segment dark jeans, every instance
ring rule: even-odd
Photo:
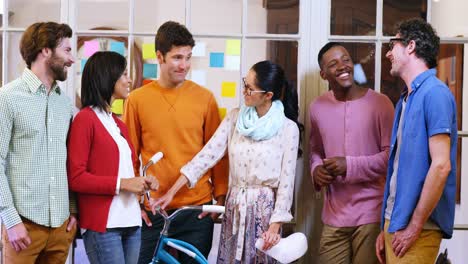
[[[118,264],[133,264],[137,262],[140,248],[141,238],[141,227],[126,227],[124,228],[108,228],[105,233],[101,233],[90,230],[87,230],[83,235],[84,244],[88,258],[91,264],[109,263]]]
[[[199,211],[185,211],[176,216],[176,217],[171,223],[169,230],[169,237],[172,238],[181,240],[191,244],[197,248],[206,258],[211,250],[214,223],[212,219],[209,215],[202,219],[198,219]],[[146,264],[150,263],[153,257],[157,241],[159,240],[160,233],[164,224],[164,220],[160,215],[155,216],[150,212],[147,213],[153,225],[152,227],[148,227],[144,221],[142,226],[141,243],[140,254],[138,262],[140,264]],[[182,263],[195,263],[192,258],[181,252],[178,253],[178,260]],[[173,211],[166,212],[170,215]]]

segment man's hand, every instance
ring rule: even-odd
[[[8,239],[10,243],[15,250],[16,252],[20,252],[22,250],[26,249],[31,243],[31,239],[28,234],[28,232],[25,227],[23,223],[20,223],[8,229],[7,230]]]
[[[334,157],[330,158],[327,158],[323,160],[323,165],[326,170],[331,174],[335,176],[345,176],[347,171],[347,167],[346,158],[344,157]]]
[[[422,226],[420,227],[415,225],[410,223],[405,229],[400,230],[396,232],[395,233],[392,240],[392,248],[394,252],[397,257],[403,257],[405,254],[410,248],[418,238],[422,230]]]
[[[384,231],[381,231],[377,238],[376,243],[376,255],[378,259],[381,264],[385,264],[386,259],[385,256],[385,246]]]
[[[67,225],[66,231],[69,232],[75,228],[77,224],[77,219],[75,214],[71,214],[69,218],[69,221]]]
[[[219,213],[215,213],[201,212],[203,213],[199,214],[198,218],[201,219],[207,216],[208,215],[215,221],[220,215]],[[220,196],[217,198],[217,202],[216,205],[224,206],[225,204],[225,196],[223,195],[224,196]]]
[[[314,170],[313,174],[314,184],[315,182],[318,186],[323,187],[327,186],[332,183],[335,179],[335,177],[328,172],[327,169],[325,169],[323,165],[318,165]]]
[[[148,227],[151,227],[152,225],[152,223],[147,214],[145,210],[143,209],[141,209],[141,216],[144,222],[145,222]]]

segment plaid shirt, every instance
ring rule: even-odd
[[[24,217],[40,225],[51,227],[60,227],[69,216],[70,212],[76,212],[75,202],[70,203],[66,169],[66,161],[67,157],[66,142],[70,122],[73,115],[71,100],[62,93],[57,83],[53,84],[51,91],[48,95],[46,88],[31,70],[25,69],[21,77],[4,86],[0,90],[0,216],[6,227],[9,228],[22,222],[20,216]]]

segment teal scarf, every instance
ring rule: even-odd
[[[276,135],[283,124],[285,119],[283,103],[279,100],[275,100],[268,111],[265,115],[259,118],[257,113],[255,107],[248,107],[244,105],[241,106],[239,114],[236,125],[236,129],[241,135],[252,138],[252,139],[257,141],[266,140],[271,138]]]

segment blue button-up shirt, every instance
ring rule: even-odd
[[[453,231],[455,208],[456,176],[456,157],[457,131],[456,104],[452,94],[446,85],[437,78],[435,69],[430,69],[417,76],[411,85],[412,91],[408,96],[404,116],[402,132],[402,140],[397,175],[395,201],[388,232],[392,233],[405,228],[408,224],[418,203],[431,162],[429,147],[429,138],[437,134],[450,134],[450,155],[451,169],[441,197],[435,208],[430,216],[430,220],[437,224],[441,230],[444,238],[451,238]],[[382,209],[382,229],[384,221],[386,202],[388,198],[391,177],[393,173],[397,142],[397,134],[402,108],[402,100],[407,96],[407,90],[401,97],[396,107],[391,141],[391,145],[386,184]]]

